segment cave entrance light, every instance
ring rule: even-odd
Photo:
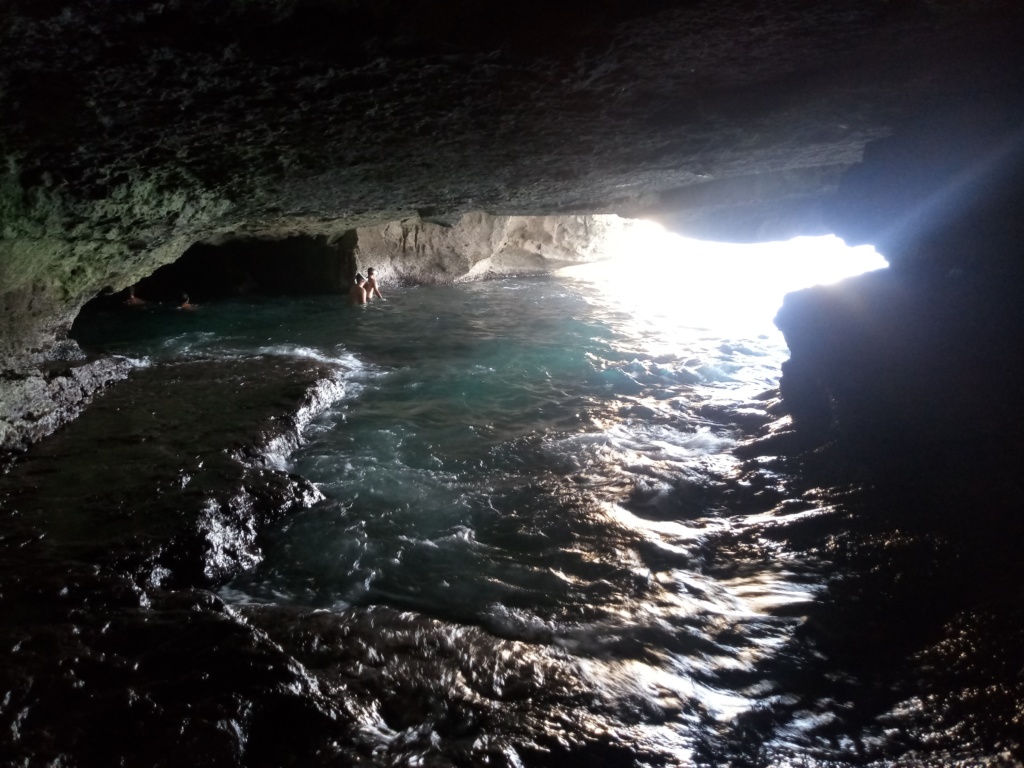
[[[827,284],[888,266],[886,260],[869,245],[850,247],[836,236],[800,237],[787,241],[745,244],[699,241],[671,233],[654,222],[637,221],[621,236],[608,260],[560,269],[560,274],[589,282],[622,299],[631,312],[650,318],[662,317],[692,327],[735,332],[777,333],[772,322],[786,293],[820,284]]]

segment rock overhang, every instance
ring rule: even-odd
[[[203,231],[223,222],[275,221],[285,217],[347,219],[353,224],[377,223],[423,209],[451,219],[474,209],[504,214],[571,213],[673,214],[703,207],[725,208],[826,194],[835,188],[833,172],[859,161],[865,144],[895,130],[900,122],[949,102],[980,82],[991,92],[1007,88],[1015,15],[1010,3],[989,3],[970,11],[947,4],[745,2],[531,3],[510,8],[497,2],[398,3],[378,2],[91,2],[77,4],[8,2],[3,45],[4,152],[31,217],[61,220],[62,230],[148,245],[180,230]]]
[[[0,228],[0,355],[7,370],[54,356],[77,310],[100,289],[126,287],[199,243],[256,237],[337,237],[347,230],[414,216],[451,225],[475,210],[497,215],[604,214],[650,217],[693,237],[744,241],[836,232],[859,243],[881,238],[940,187],[958,182],[1019,136],[1024,114],[1024,76],[1018,54],[1024,39],[1024,10],[1004,0],[976,4],[769,0],[593,2],[441,2],[270,0],[255,3],[195,0],[51,2],[9,0],[0,11]],[[941,267],[1019,267],[1014,211],[1021,175],[1011,172],[975,205],[944,209],[910,238],[881,240],[892,263],[921,264],[920,253]],[[978,230],[1000,233],[992,253],[965,259],[966,245]],[[995,211],[979,225],[978,208]]]

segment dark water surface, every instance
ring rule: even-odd
[[[772,425],[764,393],[776,386],[786,346],[768,323],[711,331],[667,305],[656,307],[576,280],[552,278],[389,290],[387,302],[349,310],[335,298],[240,300],[183,312],[153,308],[93,316],[75,329],[82,344],[135,358],[159,387],[184,365],[233,365],[229,393],[264,387],[243,407],[262,414],[275,394],[310,378],[330,378],[329,406],[296,421],[303,442],[247,437],[236,423],[241,393],[210,407],[190,430],[203,445],[168,451],[167,474],[197,478],[160,491],[174,508],[205,508],[206,573],[187,580],[163,548],[119,566],[75,547],[47,562],[126,575],[126,588],[141,594],[146,651],[127,644],[116,653],[148,657],[153,624],[204,626],[199,653],[168,642],[167,661],[124,676],[122,688],[148,692],[116,712],[128,721],[141,706],[139,738],[174,721],[185,738],[173,757],[126,742],[111,752],[60,750],[28,745],[33,705],[60,709],[25,682],[0,712],[15,731],[11,756],[63,754],[67,766],[148,755],[149,764],[334,765],[1014,765],[1024,758],[1024,607],[1017,530],[1000,516],[1007,501],[1004,466],[979,457],[942,467],[948,457],[906,456],[888,473],[834,448],[797,460],[766,457],[740,462],[731,449]],[[222,431],[229,431],[248,473],[217,498],[208,472]],[[301,490],[251,524],[246,511],[259,506],[260,475],[291,478]],[[65,509],[75,504],[64,497],[46,504]],[[88,438],[98,453],[106,437]]]

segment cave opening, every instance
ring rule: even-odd
[[[188,295],[192,302],[200,303],[248,295],[273,296],[293,296],[342,293],[346,290],[356,270],[354,254],[355,231],[350,230],[337,237],[302,235],[279,239],[244,238],[195,243],[174,262],[160,267],[129,288],[115,294],[107,291],[95,298],[83,308],[83,313],[124,304],[129,294],[146,303],[178,305],[183,295]]]
[[[607,260],[559,269],[559,274],[592,282],[610,293],[620,292],[623,282],[637,286],[637,292],[627,292],[627,302],[639,313],[685,318],[692,325],[720,330],[737,329],[777,332],[772,322],[787,293],[819,285],[830,285],[848,278],[889,267],[887,260],[870,245],[849,246],[835,235],[799,237],[786,241],[739,243],[705,241],[681,236],[651,221],[636,221]]]
[[[944,564],[955,561],[989,580],[1011,563],[1009,584],[1019,580],[1018,524],[1009,520],[998,537],[968,537],[975,521],[962,513],[979,493],[944,485],[941,474],[957,457],[874,440],[871,461],[895,467],[875,485],[861,487],[866,458],[833,440],[793,458],[765,451],[796,445],[776,387],[790,350],[771,325],[785,292],[874,269],[868,280],[899,278],[870,246],[850,249],[835,237],[749,245],[698,243],[637,223],[632,233],[591,263],[504,279],[385,285],[387,301],[349,308],[334,291],[367,263],[365,254],[318,238],[200,245],[138,289],[153,311],[98,312],[90,342],[137,365],[135,373],[73,427],[73,453],[47,462],[72,476],[38,504],[76,505],[74,478],[88,478],[92,519],[103,521],[128,498],[146,499],[126,523],[125,540],[149,542],[149,527],[187,513],[170,546],[117,556],[144,559],[153,592],[199,583],[220,604],[280,637],[318,637],[306,620],[352,622],[358,639],[402,664],[404,650],[373,624],[400,615],[411,633],[479,631],[484,655],[497,658],[507,642],[523,642],[516,664],[539,665],[570,682],[564,695],[537,710],[556,719],[578,696],[579,663],[614,706],[593,713],[611,733],[624,730],[616,715],[640,686],[659,688],[653,707],[699,706],[720,729],[693,728],[693,739],[724,734],[699,748],[717,756],[753,740],[769,744],[783,722],[801,753],[816,747],[821,729],[804,715],[822,680],[831,681],[821,708],[840,733],[872,733],[882,753],[900,746],[875,729],[880,716],[907,730],[930,718],[905,705],[914,681],[947,664],[945,628],[956,611],[971,609],[975,584]],[[832,301],[834,296],[860,298],[855,289],[839,288],[822,299],[831,308],[861,307],[885,321],[841,370],[844,380],[869,375],[878,392],[903,392],[901,373],[917,363],[901,344],[918,329],[901,313],[927,314],[905,291],[880,304]],[[431,655],[436,672],[415,678],[396,668],[384,685],[361,692],[367,702],[390,701],[395,679],[431,703],[453,700],[449,662]],[[881,424],[888,438],[917,416],[950,433],[950,414],[931,410],[938,397],[923,397],[924,408],[885,409],[874,399],[839,426]],[[650,723],[653,761],[690,750],[688,727],[672,716]],[[991,645],[1012,647],[1017,629],[981,626],[969,637],[985,663]],[[493,265],[535,263],[531,242],[517,240],[514,247],[485,257]],[[1014,715],[1018,692],[996,698],[992,742]],[[898,345],[901,366],[865,365],[883,342]],[[996,509],[998,471],[971,466]],[[637,646],[658,649],[623,672],[622,655]],[[175,293],[190,289],[201,311],[175,311]],[[542,743],[546,734],[527,733],[509,710],[514,738]],[[372,250],[371,261],[396,274],[399,261]],[[688,637],[710,637],[714,653],[693,652]],[[538,700],[546,683],[523,683]],[[773,720],[749,725],[768,706]],[[905,665],[923,647],[930,658]],[[766,704],[764,689],[786,692]],[[1000,672],[981,665],[982,682]]]
[[[589,3],[538,2],[355,0],[89,0],[5,0],[0,8],[0,638],[0,765],[100,766],[478,765],[753,766],[1024,765],[1024,439],[1024,3],[872,0]],[[542,227],[534,213],[590,210],[649,216],[692,236],[750,242],[833,232],[849,244],[871,243],[892,265],[850,278],[790,273],[789,261],[828,267],[832,245],[819,239],[745,245],[637,240],[616,256],[579,248],[581,233],[612,226],[580,214]],[[352,275],[375,266],[384,297],[347,307]]]
[[[712,328],[747,328],[775,332],[772,321],[786,293],[817,285],[824,285],[889,266],[871,245],[848,246],[836,236],[799,237],[786,241],[739,243],[697,240],[677,234],[650,220],[626,220],[623,228],[597,232],[579,244],[580,263],[557,261],[525,274],[548,274],[587,281],[614,295],[624,282],[636,286],[630,311],[684,317],[691,325]],[[166,264],[119,293],[106,289],[83,307],[71,333],[75,338],[82,323],[98,312],[117,311],[134,304],[177,308],[187,296],[192,305],[247,296],[279,297],[345,294],[360,266],[359,232],[351,229],[334,236],[302,234],[284,238],[225,238],[194,243],[174,263]],[[384,272],[399,282],[423,282],[403,275],[393,256],[381,254]],[[518,244],[521,250],[541,254],[550,243],[539,241]],[[508,276],[524,276],[522,265]],[[441,274],[441,281],[459,277]],[[474,259],[459,252],[455,258]]]

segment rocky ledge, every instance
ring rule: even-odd
[[[149,765],[171,765],[179,747],[190,744],[213,765],[233,764],[231,734],[221,732],[215,722],[265,722],[246,705],[246,690],[269,719],[316,715],[316,693],[274,644],[244,624],[207,590],[261,559],[260,530],[281,517],[322,497],[310,483],[277,469],[271,457],[295,447],[302,424],[337,398],[342,390],[333,368],[275,357],[215,363],[195,362],[133,369],[127,379],[98,398],[85,415],[37,446],[0,480],[0,608],[5,618],[0,633],[5,662],[0,665],[0,686],[6,693],[0,708],[0,763],[109,765],[129,754]],[[189,726],[192,702],[205,711]],[[253,674],[261,663],[267,674]]]

